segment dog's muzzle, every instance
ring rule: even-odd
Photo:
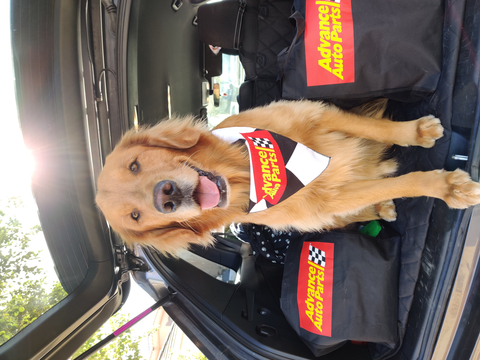
[[[225,181],[222,177],[213,175],[212,173],[204,171],[195,167],[191,167],[199,174],[199,180],[195,189],[184,194],[178,185],[174,181],[168,180],[164,180],[156,184],[153,196],[155,208],[160,212],[166,214],[173,213],[180,207],[183,202],[190,203],[194,201],[204,210],[216,207],[225,207],[227,203],[227,186]]]
[[[168,180],[164,180],[158,183],[157,183],[154,189],[154,206],[158,211],[166,214],[171,213],[176,211],[181,204],[183,200],[183,195],[181,191],[175,182]]]

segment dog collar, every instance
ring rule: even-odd
[[[330,161],[330,157],[325,156],[311,149],[284,136],[265,130],[248,127],[232,127],[213,130],[215,136],[230,143],[240,140],[244,140],[248,149],[250,164],[250,202],[248,212],[252,213],[265,210],[283,201],[301,189],[320,175],[327,167]]]

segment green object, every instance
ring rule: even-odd
[[[359,229],[360,233],[366,235],[373,237],[377,237],[380,232],[382,229],[381,225],[380,224],[377,220],[373,220],[364,226]]]

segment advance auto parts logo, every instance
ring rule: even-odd
[[[297,292],[297,300],[299,312],[300,327],[312,333],[329,337],[331,337],[332,311],[332,298],[334,255],[334,244],[321,242],[305,242],[301,252]]]
[[[284,161],[279,147],[277,143],[269,132],[264,130],[261,130],[250,133],[243,133],[242,136],[246,139],[249,146],[252,163],[254,178],[254,182],[256,197],[256,203],[263,199],[273,205],[277,204],[281,198],[285,190],[287,183],[286,173]]]
[[[354,36],[351,6],[351,0],[337,0],[333,1],[315,0],[306,0],[306,8],[305,47],[307,86],[314,86],[347,83],[355,82]]]

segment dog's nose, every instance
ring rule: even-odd
[[[164,180],[158,183],[157,183],[154,189],[154,205],[157,210],[163,213],[171,213],[175,211],[181,203],[183,196],[180,190],[177,185],[174,181]]]

